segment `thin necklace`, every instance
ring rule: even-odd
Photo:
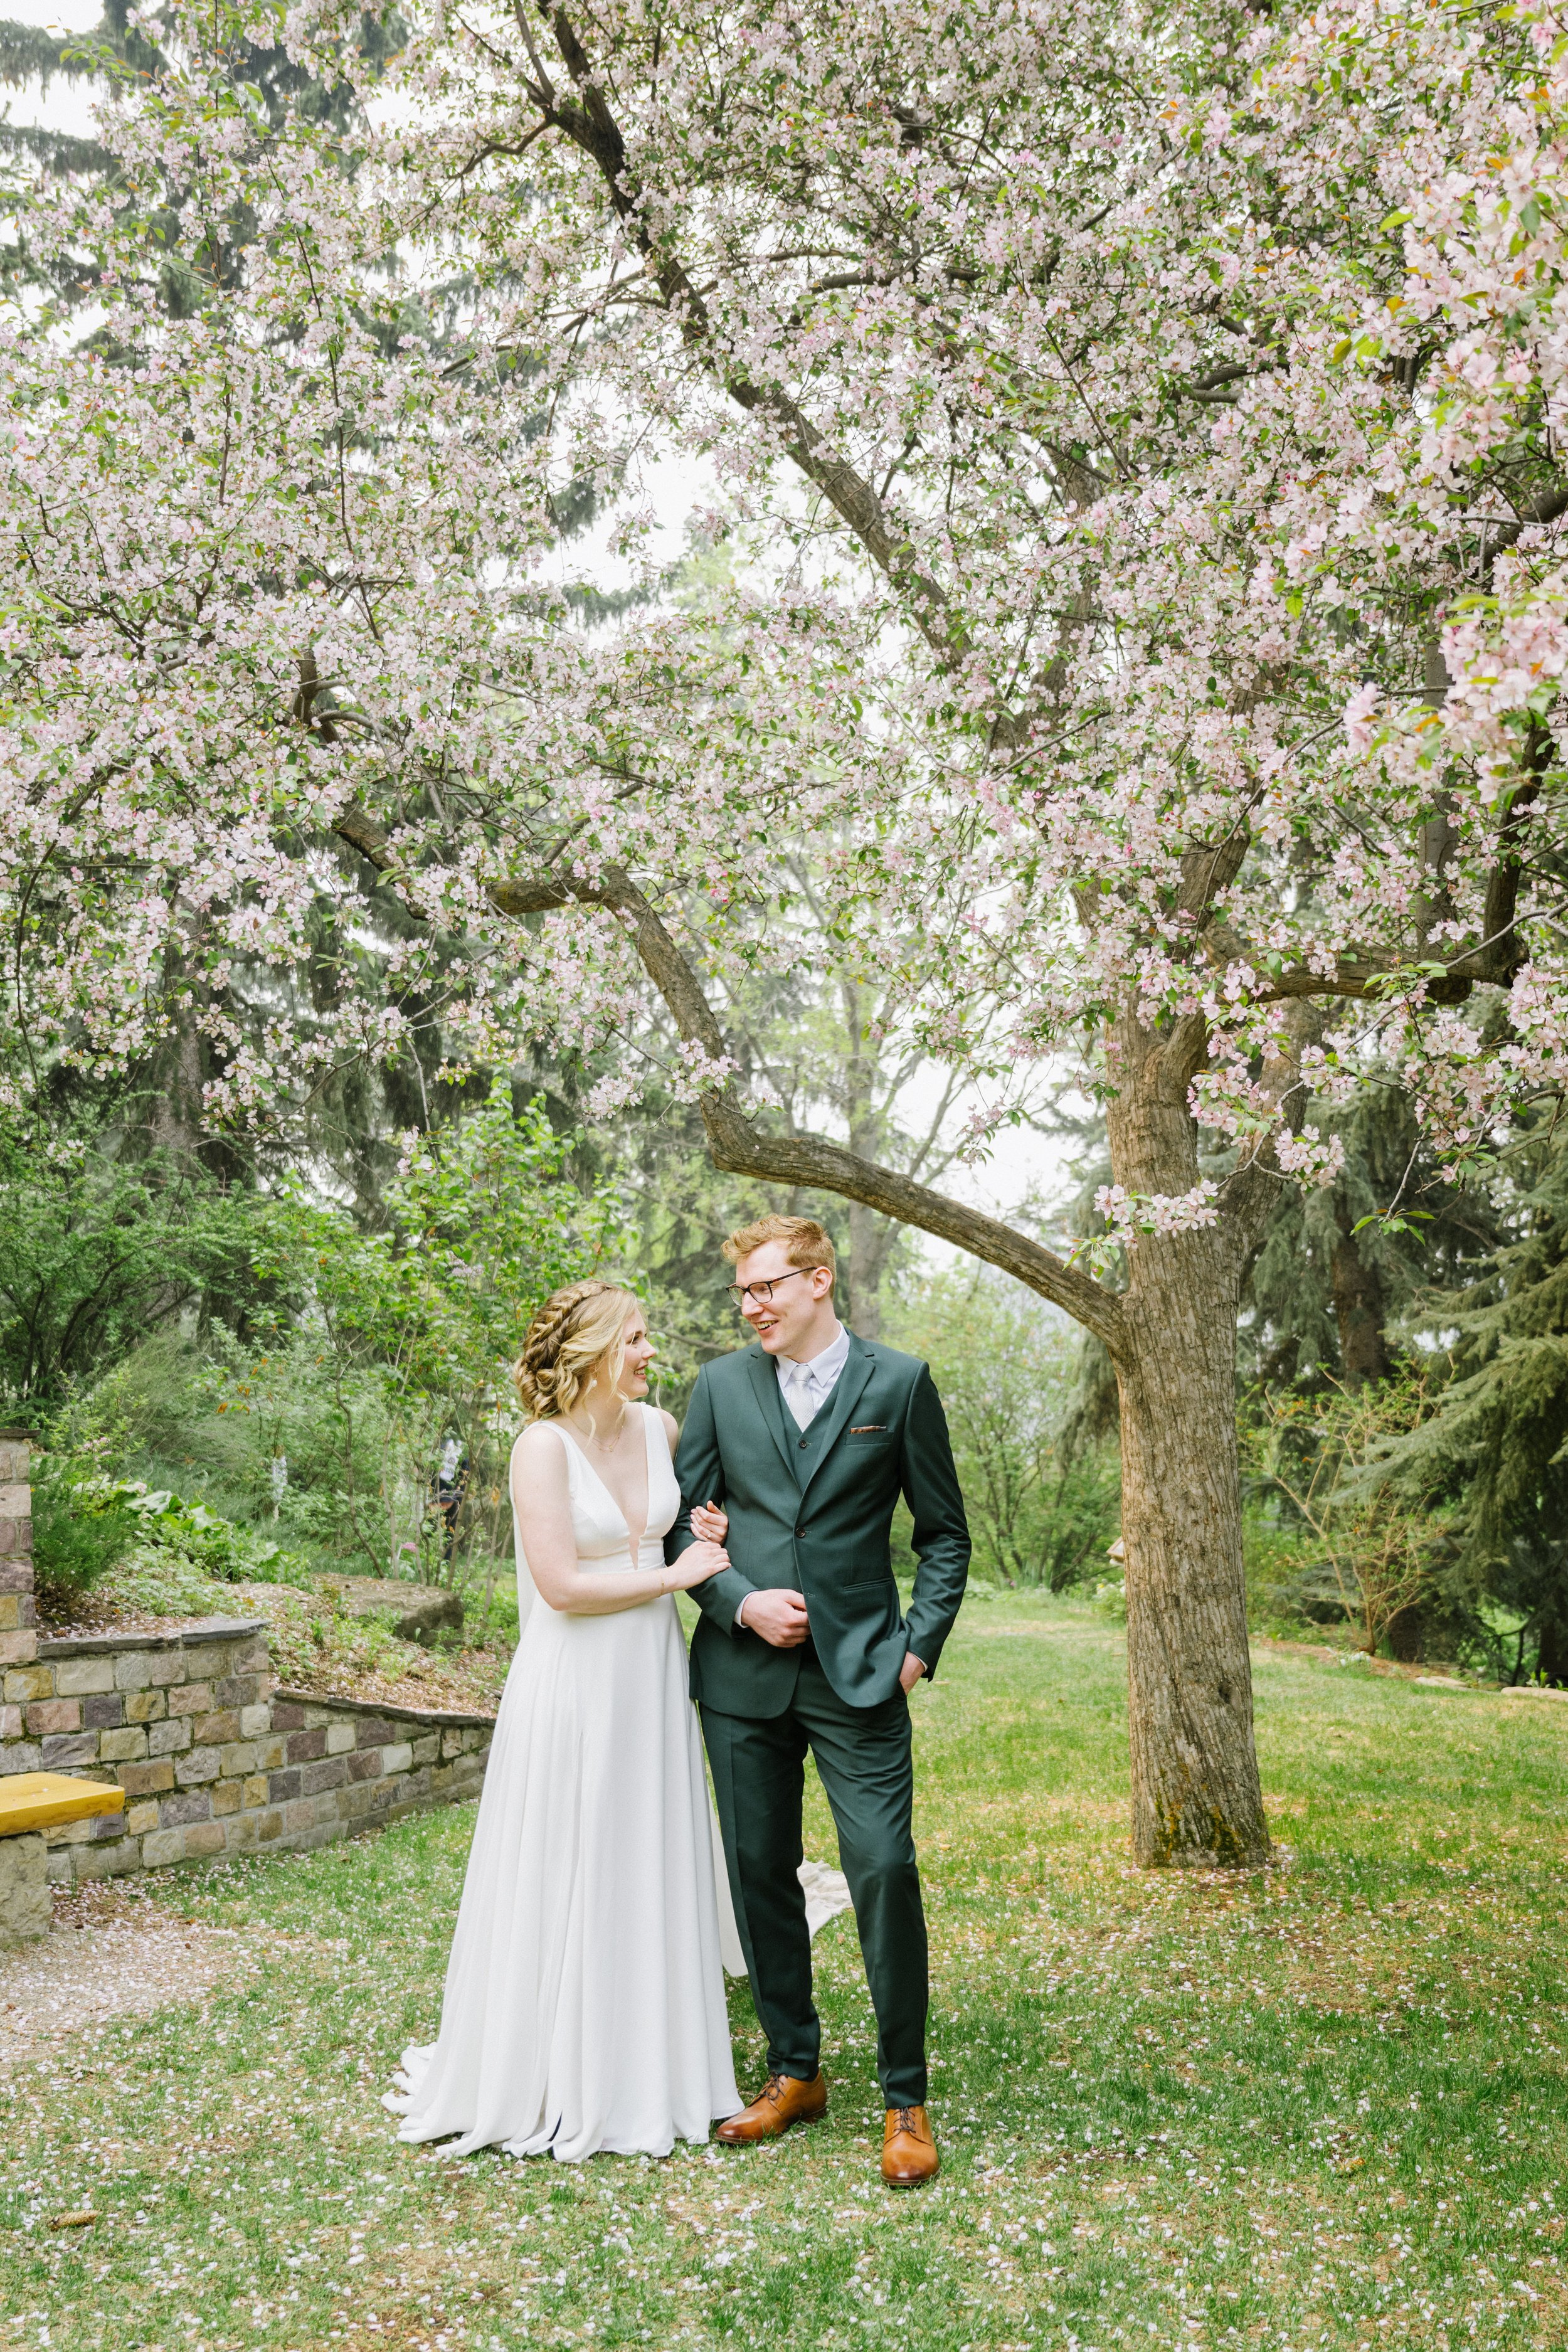
[[[623,1401],[620,1416],[610,1440],[602,1440],[598,1435],[592,1413],[588,1412],[589,1442],[604,1454],[611,1451],[624,1431],[627,1418],[627,1406]]]

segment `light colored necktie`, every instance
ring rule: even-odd
[[[804,1432],[815,1415],[816,1409],[812,1395],[814,1376],[810,1366],[797,1363],[792,1367],[785,1384],[785,1398],[791,1413],[798,1427]]]

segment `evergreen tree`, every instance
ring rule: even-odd
[[[1504,1678],[1568,1685],[1568,1140],[1549,1136],[1531,1153],[1534,1165],[1508,1205],[1505,1236],[1468,1282],[1453,1291],[1429,1291],[1421,1304],[1427,1321],[1443,1325],[1453,1370],[1437,1410],[1391,1449],[1384,1474],[1418,1493],[1460,1499],[1461,1547],[1447,1583],[1449,1603],[1467,1612],[1474,1636]]]
[[[1343,1144],[1343,1165],[1331,1185],[1309,1189],[1284,1187],[1248,1272],[1243,1293],[1239,1374],[1243,1388],[1259,1381],[1269,1387],[1332,1380],[1350,1389],[1389,1377],[1406,1344],[1397,1334],[1419,1299],[1472,1282],[1503,1236],[1504,1225],[1483,1184],[1447,1181],[1424,1150],[1405,1092],[1373,1078],[1341,1110],[1314,1104],[1310,1118]]]

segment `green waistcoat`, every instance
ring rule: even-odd
[[[791,1705],[802,1653],[774,1648],[733,1621],[747,1592],[786,1586],[805,1595],[816,1654],[833,1689],[850,1706],[873,1707],[894,1694],[905,1654],[912,1650],[933,1673],[964,1591],[971,1546],[945,1420],[929,1369],[919,1360],[851,1335],[848,1358],[826,1405],[803,1434],[783,1403],[774,1359],[755,1344],[707,1365],[699,1375],[675,1459],[683,1507],[666,1545],[672,1559],[693,1540],[688,1515],[692,1505],[717,1502],[728,1512],[730,1568],[692,1592],[702,1613],[691,1646],[691,1695],[719,1712],[763,1717],[780,1715]],[[910,1505],[919,1566],[908,1617],[903,1616],[889,1559],[889,1524],[900,1492]]]

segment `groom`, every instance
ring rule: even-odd
[[[835,1817],[879,2028],[878,2063],[887,2109],[881,2169],[889,2185],[912,2186],[935,2175],[940,2162],[926,2116],[927,1940],[911,1828],[913,1782],[908,1691],[934,1670],[964,1591],[971,1545],[942,1409],[925,1364],[847,1331],[834,1311],[834,1246],[820,1223],[773,1214],[732,1234],[723,1246],[737,1276],[731,1290],[757,1343],[708,1364],[698,1377],[675,1463],[683,1507],[666,1546],[672,1559],[692,1540],[691,1507],[711,1502],[728,1512],[731,1567],[692,1591],[702,1612],[691,1646],[691,1689],[700,1706],[737,1919],[758,2017],[768,2036],[768,2080],[754,2104],[717,2128],[731,2144],[766,2138],[822,2116],[826,2105],[800,1865],[805,1753],[810,1748]],[[900,1491],[910,1504],[919,1568],[906,1619],[889,1563],[889,1524]]]

